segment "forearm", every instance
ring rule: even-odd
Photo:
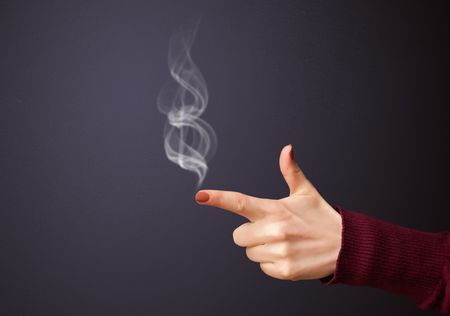
[[[362,214],[350,211],[334,206],[337,211],[341,214],[343,227],[342,236],[342,244],[334,274],[320,280],[326,285],[339,283],[353,285],[374,287],[406,296],[414,300],[420,308],[437,310],[443,312],[449,312],[450,296],[450,233],[446,232],[436,233],[423,232],[381,221]]]

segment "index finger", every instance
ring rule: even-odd
[[[195,199],[199,203],[205,205],[212,206],[224,209],[245,217],[251,221],[264,217],[265,211],[270,200],[268,199],[264,199],[251,196],[238,192],[218,190],[202,190],[196,193]]]

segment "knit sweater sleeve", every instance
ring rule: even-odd
[[[420,231],[381,221],[363,214],[347,210],[339,206],[332,205],[342,215],[342,242],[334,274],[319,280],[325,285],[340,284],[359,286],[368,286],[399,294],[410,298],[422,309],[428,309],[448,313],[450,309],[450,232],[441,232],[433,233]]]

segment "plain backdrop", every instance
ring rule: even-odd
[[[327,201],[397,224],[428,231],[449,230],[449,127],[448,123],[450,35],[448,1],[180,1],[1,1],[0,13],[0,315],[317,315],[382,314],[423,315],[410,300],[372,288],[356,288],[343,285],[325,286],[318,281],[290,282],[268,278],[232,241],[232,231],[246,220],[221,210],[194,204],[196,177],[168,161],[164,154],[162,134],[165,118],[155,107],[158,90],[170,79],[167,64],[168,41],[173,31],[193,17],[203,17],[191,55],[206,78],[210,95],[209,107],[203,116],[217,131],[218,147],[203,187],[234,190],[262,197],[281,198],[289,193],[278,169],[278,155],[284,144],[293,143],[298,162]]]

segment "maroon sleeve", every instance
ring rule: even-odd
[[[334,274],[320,280],[324,285],[339,284],[345,284],[359,286],[370,286],[409,297],[422,309],[428,309],[448,313],[450,308],[450,232],[440,232],[436,233],[424,232],[392,224],[355,212],[344,209],[338,206],[332,206],[342,215],[342,243]]]

